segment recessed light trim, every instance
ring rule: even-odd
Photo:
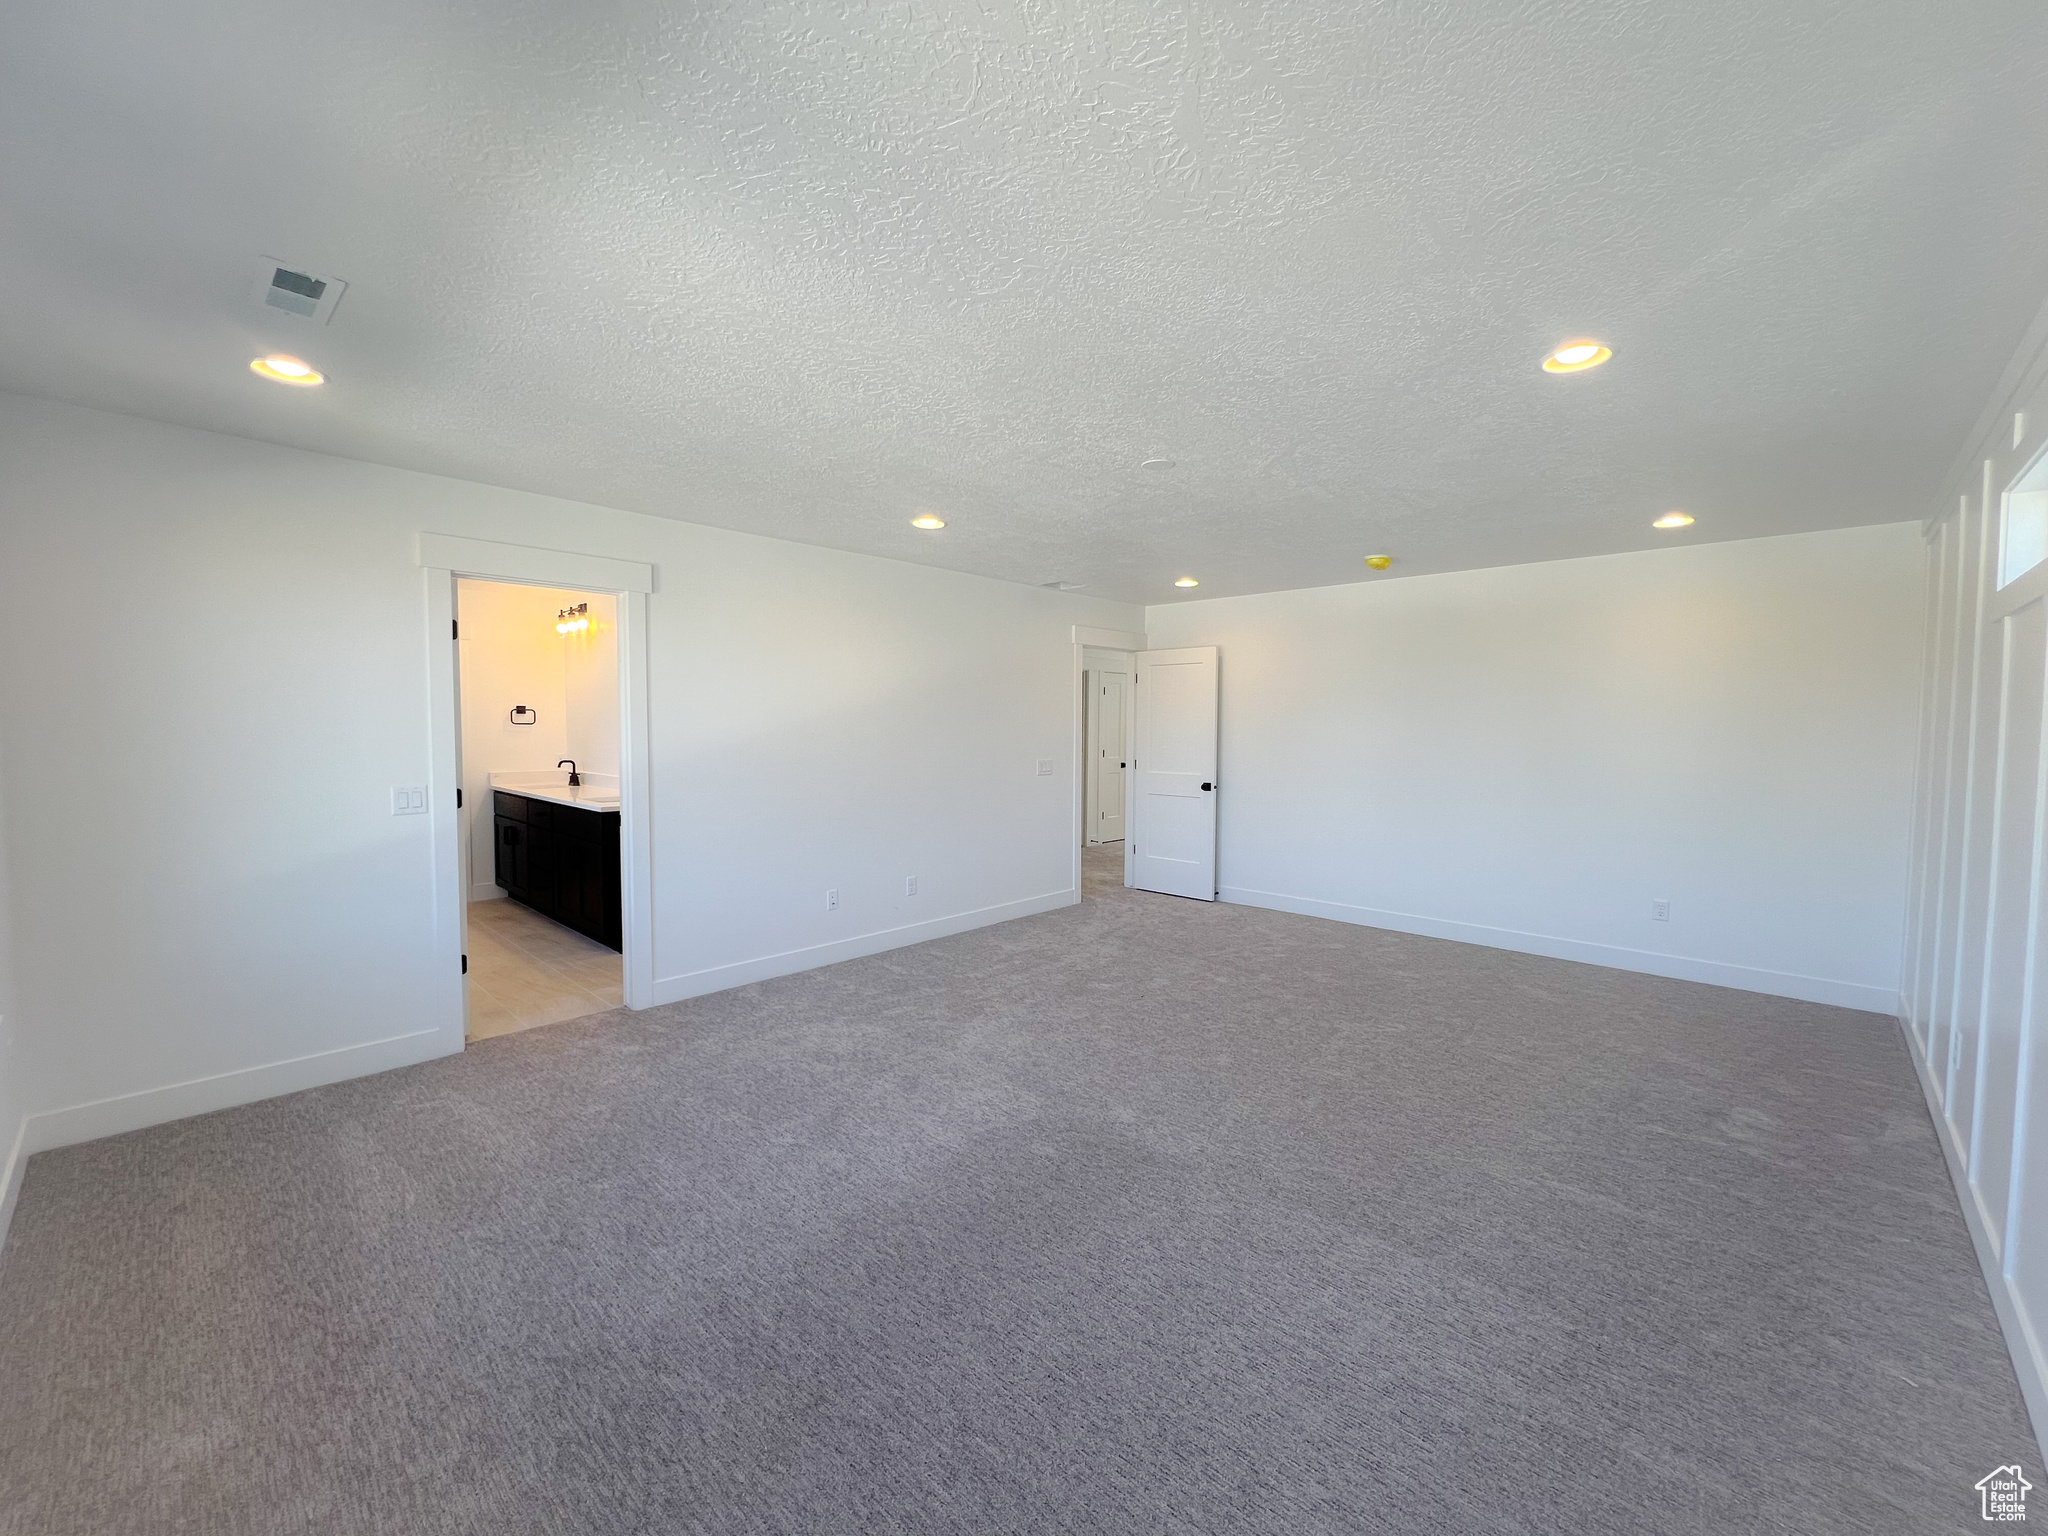
[[[296,386],[315,386],[324,382],[324,375],[302,360],[287,354],[271,354],[251,360],[250,367],[252,372],[273,381]]]
[[[1692,516],[1682,511],[1673,510],[1655,519],[1652,526],[1658,529],[1676,529],[1691,525],[1695,520]]]
[[[1162,471],[1174,469],[1178,462],[1170,458],[1159,457],[1146,460],[1141,463],[1140,468],[1149,471]]]
[[[1175,580],[1174,585],[1180,588],[1191,588],[1199,586],[1199,582],[1196,578],[1184,576]]]
[[[1543,371],[1553,373],[1573,373],[1598,367],[1612,357],[1611,350],[1597,341],[1582,339],[1561,345],[1545,358],[1542,364]]]
[[[923,530],[932,531],[944,528],[946,524],[945,520],[934,515],[924,514],[911,519],[911,526]]]

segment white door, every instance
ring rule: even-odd
[[[1088,725],[1090,760],[1088,841],[1091,845],[1123,840],[1125,836],[1125,778],[1127,758],[1125,732],[1128,674],[1116,671],[1096,671],[1089,674],[1090,691]]]
[[[1135,655],[1135,731],[1131,746],[1131,822],[1127,836],[1128,884],[1138,888],[1205,900],[1216,896],[1216,791],[1218,695],[1218,650],[1212,646],[1141,652]]]

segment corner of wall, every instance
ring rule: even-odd
[[[4,1245],[22,1181],[27,1155],[27,1120],[19,1073],[20,1056],[14,1045],[19,1022],[13,962],[12,932],[5,822],[4,774],[0,774],[0,1249]]]
[[[4,1160],[0,1160],[0,1250],[4,1250],[7,1235],[18,1199],[28,1154],[26,1117],[11,1111],[7,1117],[13,1121],[11,1131],[0,1121],[0,1142],[6,1146]]]

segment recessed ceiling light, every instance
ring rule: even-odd
[[[934,515],[926,514],[911,519],[912,526],[924,530],[935,530],[944,528],[946,524],[944,520]]]
[[[1370,568],[1377,571],[1383,571],[1389,569],[1392,563],[1392,557],[1382,554],[1365,557],[1364,563]]]
[[[1566,373],[1582,371],[1599,366],[1612,357],[1611,349],[1595,341],[1581,340],[1568,343],[1558,348],[1542,362],[1543,371],[1555,373]]]
[[[324,376],[310,365],[295,357],[283,354],[274,354],[252,360],[249,366],[254,373],[277,382],[301,386],[319,385],[324,381]]]
[[[1692,516],[1682,511],[1673,510],[1654,520],[1652,527],[1663,529],[1675,529],[1693,524],[1695,520]]]
[[[1192,588],[1199,585],[1199,581],[1191,577],[1183,577],[1175,580],[1174,585],[1181,588]]]
[[[1169,458],[1154,458],[1143,461],[1140,467],[1145,470],[1152,471],[1164,471],[1176,467],[1176,461]]]

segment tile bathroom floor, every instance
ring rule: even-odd
[[[468,1039],[475,1040],[577,1018],[623,1006],[622,957],[616,952],[509,899],[472,902],[469,907],[469,962],[470,1004]]]

